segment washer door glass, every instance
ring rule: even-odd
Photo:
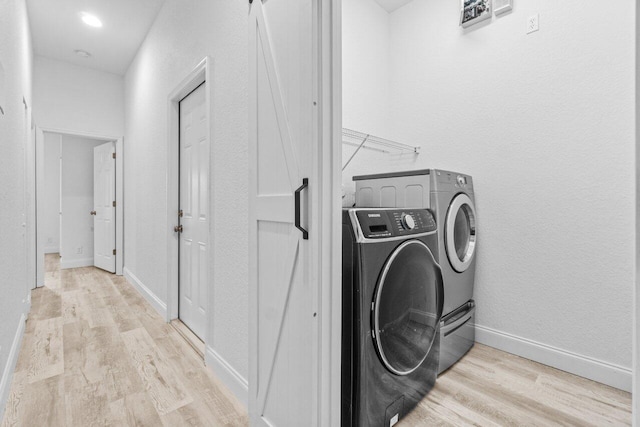
[[[461,272],[465,271],[471,263],[474,255],[476,242],[476,216],[472,201],[466,194],[460,194],[455,197],[451,203],[447,214],[445,228],[446,251],[451,265],[456,271]]]
[[[442,312],[442,277],[440,269],[428,247],[422,241],[411,240],[400,244],[386,262],[375,293],[373,306],[374,336],[379,355],[386,367],[392,372],[399,375],[407,375],[419,367],[428,355],[436,335],[436,331]]]

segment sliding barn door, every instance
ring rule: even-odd
[[[249,28],[250,148],[250,357],[249,402],[252,425],[295,426],[312,426],[317,424],[318,350],[317,314],[314,308],[317,300],[317,263],[312,261],[318,234],[310,225],[314,211],[313,200],[316,182],[312,176],[316,135],[314,117],[313,4],[312,0],[254,0],[250,6]]]

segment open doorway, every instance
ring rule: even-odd
[[[122,267],[122,256],[117,252],[122,243],[122,210],[121,169],[118,165],[116,152],[122,143],[122,139],[117,138],[76,134],[49,130],[38,130],[37,147],[39,163],[35,164],[42,179],[38,179],[38,225],[37,229],[38,253],[38,286],[43,286],[49,265],[53,268],[59,264],[61,269],[95,266],[116,274]]]

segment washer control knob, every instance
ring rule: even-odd
[[[402,218],[402,223],[405,229],[409,229],[410,230],[414,229],[416,225],[413,216],[409,214],[405,214]]]

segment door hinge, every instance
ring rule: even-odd
[[[112,255],[116,255],[116,249],[113,249],[112,253],[114,254]]]
[[[116,201],[113,201],[112,204],[113,207],[116,207]]]
[[[112,158],[115,159],[116,159],[116,153],[114,153],[116,152],[112,153]]]

